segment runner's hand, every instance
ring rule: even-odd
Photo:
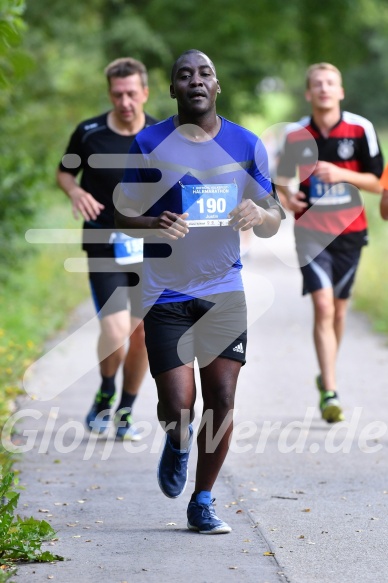
[[[77,219],[79,218],[79,214],[87,221],[96,220],[101,211],[105,208],[103,204],[99,203],[92,195],[83,189],[81,187],[77,186],[68,193],[70,198],[72,202],[72,209],[74,218]]]
[[[299,213],[306,209],[308,205],[306,201],[306,197],[304,193],[300,191],[296,193],[291,195],[288,199],[288,209],[296,213]]]
[[[319,161],[313,173],[319,180],[325,183],[337,183],[343,181],[342,174],[342,169],[338,166],[334,164],[329,162]]]
[[[243,199],[241,203],[230,212],[228,216],[229,220],[229,226],[232,226],[235,231],[241,230],[242,231],[246,231],[255,226],[259,226],[264,222],[266,213],[264,209],[255,204],[251,199]]]
[[[153,220],[152,228],[158,230],[158,231],[155,235],[162,238],[166,238],[174,240],[185,237],[185,236],[189,231],[185,219],[189,216],[188,212],[181,215],[167,211],[162,211],[164,212]]]

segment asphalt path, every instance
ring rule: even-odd
[[[235,431],[228,457],[213,490],[218,514],[234,528],[229,535],[205,536],[186,530],[186,509],[193,487],[196,453],[193,447],[188,487],[182,496],[174,501],[163,496],[157,485],[156,469],[164,438],[156,417],[156,392],[152,378],[148,374],[135,406],[134,417],[145,438],[136,444],[116,442],[111,433],[102,440],[88,434],[83,423],[99,382],[95,351],[97,324],[90,301],[75,311],[67,329],[47,345],[46,353],[27,374],[25,381],[26,394],[10,425],[19,417],[13,442],[17,450],[26,450],[17,461],[22,487],[19,514],[47,520],[57,532],[56,540],[43,546],[65,558],[64,562],[19,565],[17,583],[51,580],[63,583],[183,582],[206,583],[383,583],[387,582],[388,498],[387,457],[388,354],[387,339],[372,332],[366,317],[350,310],[338,364],[339,393],[347,421],[330,426],[320,418],[314,378],[318,371],[311,338],[311,300],[300,296],[301,281],[295,258],[290,217],[275,238],[266,242],[254,238],[243,264],[250,319],[247,362],[240,375],[236,400]],[[195,425],[197,429],[201,407],[199,395]]]

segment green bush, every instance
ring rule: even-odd
[[[53,539],[56,534],[50,524],[43,520],[37,520],[32,517],[28,518],[23,518],[16,514],[16,510],[20,495],[15,489],[17,485],[17,480],[12,472],[8,472],[0,476],[0,566],[11,567],[16,563],[21,561],[36,562],[46,562],[63,560],[63,557],[54,554],[48,551],[42,551],[41,548],[43,542]],[[6,573],[7,578],[2,581],[7,581],[12,573]]]

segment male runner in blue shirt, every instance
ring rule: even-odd
[[[203,415],[197,438],[198,456],[195,486],[187,511],[188,528],[204,534],[228,533],[232,529],[215,515],[211,491],[226,456],[232,431],[234,399],[238,376],[245,359],[247,330],[245,296],[242,283],[239,250],[239,232],[253,228],[256,236],[269,237],[278,231],[282,212],[272,192],[265,149],[257,136],[216,114],[216,99],[221,90],[212,61],[198,49],[182,53],[173,66],[170,90],[171,97],[177,100],[178,114],[140,133],[134,141],[116,212],[116,222],[120,229],[129,229],[132,236],[145,237],[143,283],[146,342],[151,372],[155,379],[158,392],[158,418],[166,433],[166,440],[158,468],[158,483],[164,494],[172,499],[179,496],[186,486],[188,458],[193,438],[192,424],[196,392],[193,364],[196,357],[199,365],[203,402]]]

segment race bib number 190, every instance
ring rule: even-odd
[[[187,185],[181,184],[182,200],[182,208],[183,212],[188,212],[189,216],[186,222],[189,227],[204,227],[227,226],[229,222],[228,215],[237,205],[237,183],[229,184],[203,184]]]

